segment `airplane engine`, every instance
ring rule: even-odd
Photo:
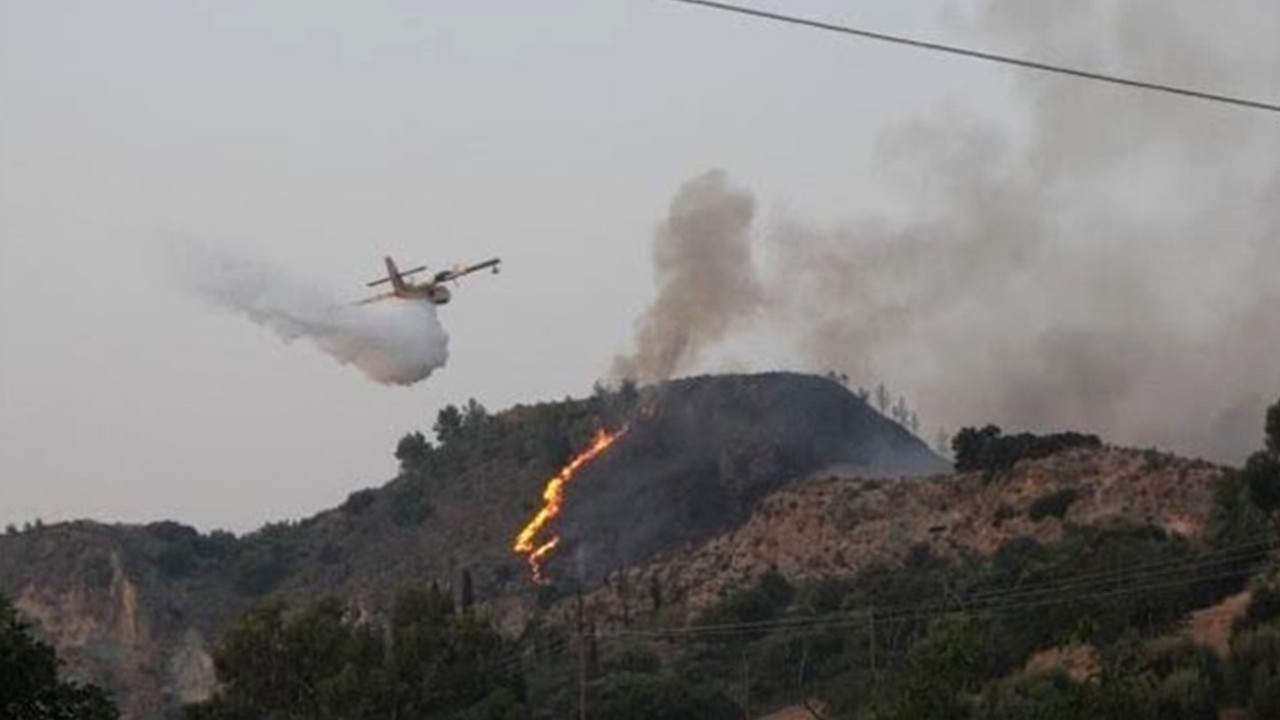
[[[430,301],[435,304],[440,305],[447,304],[451,298],[451,294],[448,288],[441,285],[437,285],[432,287],[428,296]]]

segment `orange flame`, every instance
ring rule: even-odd
[[[534,581],[540,584],[546,583],[541,571],[544,558],[559,545],[560,537],[554,536],[540,544],[535,544],[535,538],[550,521],[560,513],[565,497],[565,488],[581,468],[604,453],[628,431],[626,426],[612,433],[602,430],[597,430],[592,442],[588,447],[577,455],[552,478],[548,482],[543,493],[544,505],[517,535],[513,550],[526,555]]]

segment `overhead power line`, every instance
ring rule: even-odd
[[[957,611],[981,613],[1003,613],[1093,599],[1127,595],[1154,589],[1171,589],[1208,581],[1247,577],[1257,571],[1257,567],[1240,567],[1276,548],[1273,541],[1255,541],[1209,551],[1198,557],[1143,563],[1084,574],[1061,581],[1038,582],[1021,586],[975,592],[952,599],[923,601],[918,603],[883,606],[876,613],[876,622],[889,622],[927,618]],[[645,630],[616,630],[606,634],[621,636],[690,637],[747,634],[773,630],[821,627],[838,627],[865,622],[867,609],[859,609],[816,616],[801,616],[768,620]]]
[[[1046,72],[1222,103],[1254,109],[1280,113],[1280,105],[1256,100],[1225,95],[1057,65],[983,51],[919,40],[904,36],[894,35],[753,8],[710,0],[667,0],[683,4],[701,6],[721,11],[837,33],[903,45]]]

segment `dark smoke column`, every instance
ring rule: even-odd
[[[737,321],[755,312],[762,295],[751,254],[750,229],[756,204],[750,192],[729,185],[723,171],[712,170],[685,183],[674,198],[667,218],[656,232],[654,248],[655,278],[660,288],[656,300],[636,322],[635,352],[616,357],[611,372],[614,377],[651,381],[665,379],[693,364],[707,347],[724,338]]]

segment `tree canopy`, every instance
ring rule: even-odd
[[[1249,456],[1243,470],[1243,478],[1249,489],[1251,499],[1264,511],[1270,513],[1280,507],[1280,399],[1275,404],[1268,408],[1265,421],[1265,448]]]
[[[1003,435],[1002,430],[994,425],[988,425],[981,429],[966,427],[959,431],[952,441],[956,470],[961,472],[984,470],[990,473],[1010,470],[1019,460],[1042,458],[1074,447],[1100,447],[1101,441],[1098,436],[1073,432],[1067,432],[1044,435],[1021,433],[1014,435]]]
[[[280,601],[263,605],[245,614],[225,633],[213,655],[219,688],[208,701],[185,707],[189,720],[309,720],[408,717],[425,719],[466,717],[478,720],[518,720],[526,717],[523,684],[504,641],[478,614],[457,612],[449,595],[434,588],[409,587],[397,598],[389,630],[361,621],[336,598],[324,598],[290,613]]]

